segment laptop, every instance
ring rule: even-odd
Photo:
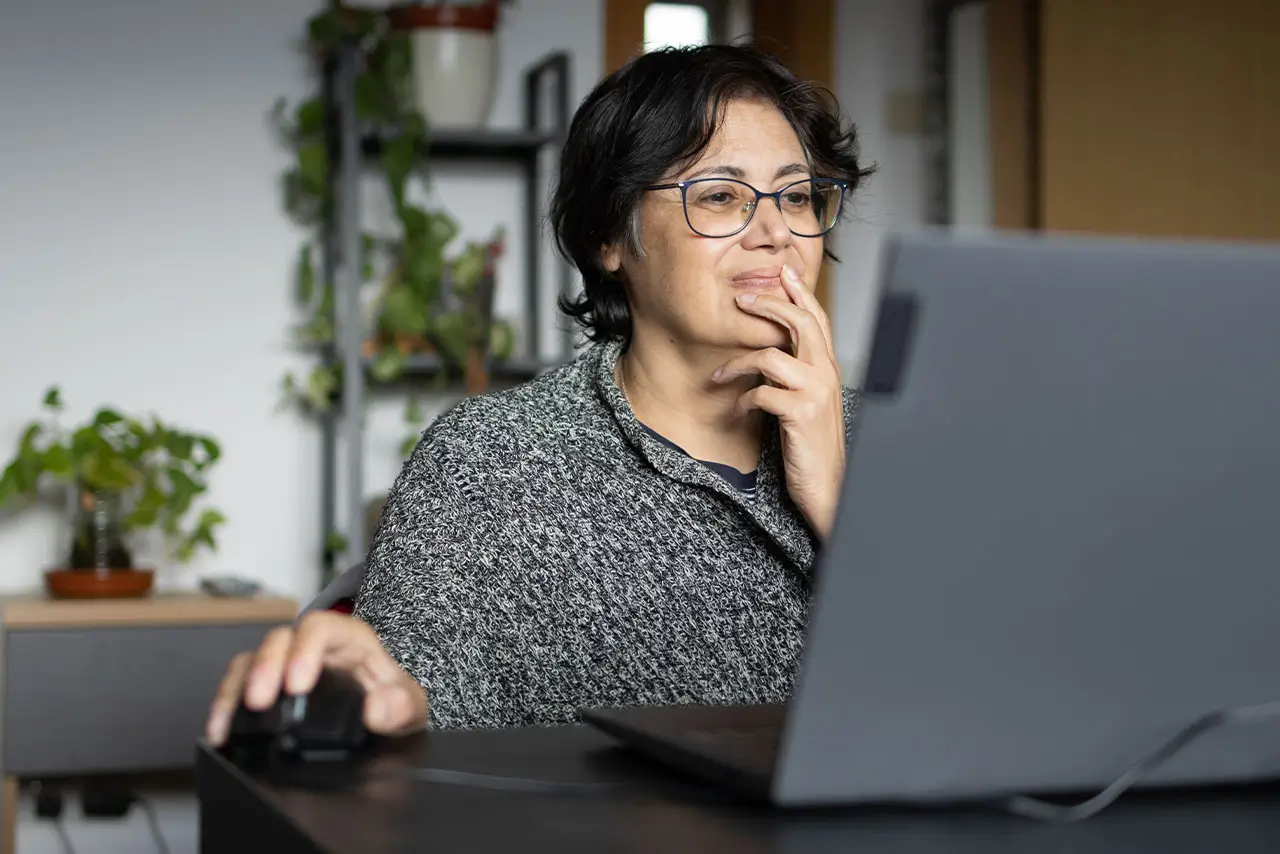
[[[814,601],[801,671],[786,707],[592,709],[583,719],[670,766],[760,801],[784,807],[883,803],[940,804],[1021,794],[1094,794],[1208,712],[1280,700],[1280,247],[924,231],[891,236],[886,244],[857,438],[850,454],[834,532],[817,560]],[[1280,777],[1280,722],[1216,727],[1141,774],[1139,787],[1250,783]]]

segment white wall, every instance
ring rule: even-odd
[[[226,450],[210,498],[231,517],[217,556],[160,575],[164,587],[187,587],[205,572],[244,572],[287,594],[307,597],[316,587],[319,526],[317,433],[307,421],[275,411],[280,376],[307,363],[285,347],[285,332],[295,316],[289,298],[290,264],[300,236],[281,213],[274,182],[289,158],[275,147],[264,120],[276,95],[301,96],[309,85],[289,44],[314,6],[312,0],[230,0],[217,4],[117,0],[111,4],[21,4],[9,9],[0,40],[0,148],[6,166],[0,173],[0,451],[7,455],[47,384],[61,383],[76,418],[105,402],[135,411],[147,411],[218,436]],[[880,170],[856,200],[855,217],[839,237],[834,318],[843,362],[855,365],[865,346],[869,288],[878,267],[879,238],[889,226],[921,222],[925,208],[925,141],[920,135],[894,132],[886,114],[890,94],[922,90],[922,0],[843,0],[837,5],[838,96],[859,127],[864,153]],[[526,0],[506,10],[493,126],[519,125],[523,68],[553,49],[573,52],[573,103],[585,95],[602,67],[600,0]],[[484,167],[442,167],[434,195],[461,218],[466,236],[485,236],[500,222],[509,227],[509,253],[501,271],[498,312],[516,312],[521,288],[520,192],[516,172]],[[32,589],[60,553],[60,522],[50,513],[0,519],[0,590]],[[400,399],[383,396],[371,407],[366,458],[366,494],[385,489],[399,468]],[[380,186],[364,194],[369,222],[379,222]],[[548,305],[542,319],[544,338],[550,338],[556,319]]]
[[[928,150],[925,136],[893,119],[892,100],[909,103],[923,97],[925,61],[924,0],[839,0],[837,4],[836,47],[836,94],[843,109],[856,123],[864,158],[879,168],[855,199],[853,214],[837,236],[836,253],[844,260],[836,266],[833,323],[839,357],[847,378],[861,371],[868,342],[872,288],[878,271],[882,236],[892,227],[917,225],[925,221],[928,192]]]
[[[0,148],[0,415],[0,451],[6,459],[47,384],[60,383],[74,418],[103,403],[160,416],[220,438],[225,452],[209,497],[230,516],[217,556],[160,574],[161,587],[190,587],[206,572],[235,572],[254,577],[281,592],[305,598],[314,591],[318,575],[318,435],[308,421],[275,411],[281,374],[307,362],[287,349],[285,335],[295,316],[289,298],[290,264],[300,236],[282,214],[275,181],[289,159],[273,143],[265,119],[274,97],[308,92],[302,64],[290,46],[316,4],[313,0],[225,0],[219,3],[117,0],[109,3],[8,4],[0,40]],[[573,101],[583,97],[601,68],[599,0],[526,0],[511,7],[500,37],[501,69],[493,125],[518,124],[523,65],[556,48],[573,51]],[[49,513],[0,519],[0,591],[33,589],[60,554],[59,520]],[[516,229],[521,205],[516,177],[474,169],[439,181],[439,195],[462,220],[468,235],[483,236],[500,220]],[[400,466],[395,450],[402,435],[397,401],[387,401],[372,413],[368,451],[369,490],[385,489]],[[513,232],[498,310],[508,309],[519,288],[520,241]]]

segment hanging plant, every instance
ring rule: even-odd
[[[313,16],[307,26],[306,50],[319,69],[338,44],[348,38],[361,46],[363,65],[355,81],[355,107],[359,122],[381,140],[377,161],[384,179],[398,232],[388,235],[365,231],[361,236],[361,280],[377,284],[372,335],[363,348],[374,380],[389,381],[402,376],[409,357],[427,352],[439,356],[444,369],[463,370],[475,349],[501,361],[510,357],[515,335],[509,322],[490,320],[487,295],[479,286],[503,251],[501,231],[489,241],[471,241],[451,253],[460,229],[456,220],[443,210],[431,210],[408,199],[413,182],[428,182],[427,123],[413,103],[411,44],[407,35],[388,28],[383,12],[336,6]],[[284,206],[291,219],[311,232],[297,252],[294,296],[306,316],[294,331],[296,342],[316,350],[333,345],[336,332],[334,282],[319,266],[321,230],[335,211],[326,130],[328,116],[323,96],[316,94],[290,107],[286,99],[277,100],[272,115],[279,137],[297,157],[281,178]],[[341,365],[334,360],[317,364],[304,379],[289,373],[283,381],[287,399],[319,413],[330,410],[341,392]]]

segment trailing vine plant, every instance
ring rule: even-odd
[[[488,241],[470,241],[451,254],[460,226],[446,211],[429,209],[409,198],[416,181],[425,189],[429,178],[427,121],[414,105],[411,83],[411,43],[406,35],[389,29],[381,12],[333,5],[308,19],[305,49],[321,81],[324,64],[339,44],[348,39],[360,46],[363,62],[355,82],[355,110],[363,130],[376,144],[376,163],[384,179],[396,228],[393,234],[361,233],[361,281],[377,284],[371,333],[364,344],[372,378],[385,382],[402,376],[408,359],[415,354],[434,353],[443,363],[436,382],[443,383],[446,369],[464,370],[469,356],[478,347],[497,360],[509,358],[513,341],[512,327],[480,310],[487,297],[482,288],[505,244],[501,230]],[[294,295],[305,316],[293,332],[297,344],[320,352],[334,344],[336,292],[331,272],[321,267],[324,226],[335,213],[327,128],[330,118],[323,94],[318,92],[291,105],[283,97],[275,103],[271,117],[279,137],[296,157],[281,177],[284,206],[291,220],[308,231],[296,257]],[[343,369],[338,359],[319,360],[304,378],[287,373],[283,382],[286,399],[314,412],[327,413],[339,397]],[[401,451],[407,456],[423,427],[420,401],[410,394],[406,399],[405,420],[410,429]]]

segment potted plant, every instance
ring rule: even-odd
[[[215,507],[196,508],[197,501],[207,490],[207,475],[220,457],[219,444],[211,437],[167,425],[154,416],[147,419],[128,417],[107,406],[98,409],[84,423],[66,428],[59,419],[64,407],[58,387],[48,389],[42,402],[45,415],[26,424],[12,457],[0,475],[0,509],[37,499],[51,480],[70,499],[72,536],[64,566],[46,572],[46,585],[54,596],[111,596],[144,594],[151,588],[154,572],[135,565],[130,537],[148,530],[159,531],[172,559],[187,563],[202,546],[216,551],[216,532],[226,519]]]
[[[413,181],[427,181],[427,124],[413,100],[411,47],[407,33],[389,27],[379,11],[339,6],[319,13],[308,24],[307,50],[319,61],[344,37],[357,38],[366,56],[355,86],[359,118],[382,139],[378,162],[385,179],[396,228],[393,234],[362,234],[362,277],[378,288],[370,304],[370,333],[364,348],[376,380],[397,379],[410,357],[424,352],[439,356],[442,366],[466,373],[469,394],[482,389],[488,378],[482,371],[489,358],[504,360],[513,352],[514,333],[510,323],[492,318],[493,266],[504,250],[502,232],[485,241],[468,241],[455,254],[450,252],[461,229],[448,213],[411,202],[408,192]],[[296,268],[296,296],[307,317],[296,331],[299,344],[318,349],[334,343],[334,286],[317,266],[317,232],[333,211],[325,126],[325,103],[318,94],[290,108],[283,99],[276,102],[274,116],[279,136],[297,157],[283,177],[285,207],[292,219],[312,232],[299,249]],[[341,383],[341,366],[331,362],[316,365],[304,380],[288,373],[284,381],[286,396],[320,412],[331,408]]]
[[[412,90],[416,107],[435,127],[476,128],[486,124],[493,100],[497,73],[495,35],[502,0],[479,0],[475,2],[449,2],[413,2],[391,7],[387,13],[387,23],[393,31],[409,34],[412,59]]]

